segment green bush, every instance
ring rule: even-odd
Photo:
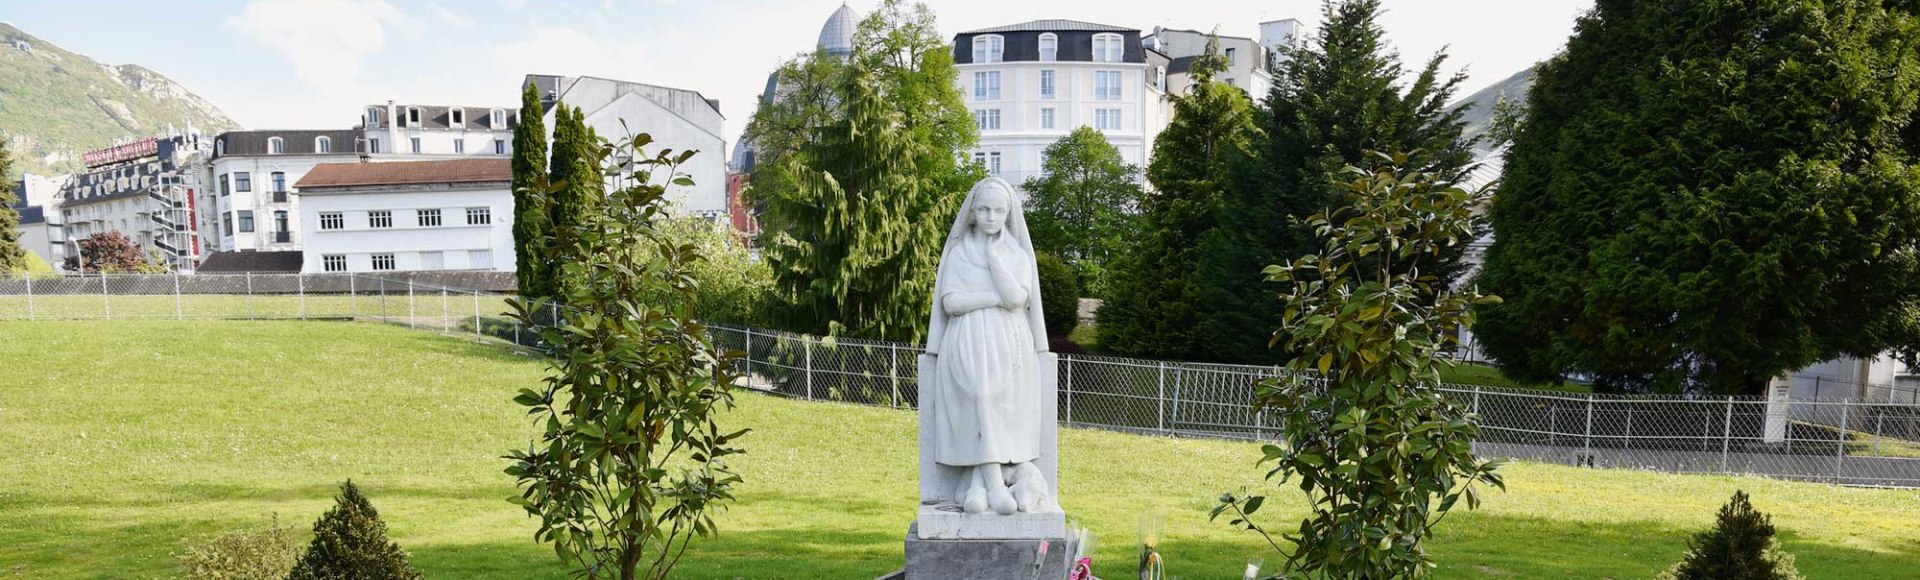
[[[396,544],[387,539],[385,523],[379,520],[377,511],[350,479],[343,484],[335,507],[326,512],[314,525],[314,540],[288,576],[289,580],[418,580],[422,575],[410,563],[405,552]]]
[[[1729,503],[1721,508],[1714,528],[1695,535],[1689,542],[1690,549],[1683,559],[1657,578],[1661,580],[1799,580],[1803,578],[1796,570],[1793,556],[1781,549],[1774,537],[1776,531],[1767,515],[1754,509],[1745,493],[1737,490]]]
[[[181,571],[181,576],[189,580],[281,580],[287,577],[301,554],[293,539],[292,529],[281,527],[276,516],[270,528],[234,531],[188,544],[184,553],[175,555]]]
[[[1036,254],[1036,264],[1043,306],[1043,316],[1049,336],[1065,336],[1071,333],[1078,323],[1078,301],[1080,290],[1075,271],[1054,254],[1043,252]]]

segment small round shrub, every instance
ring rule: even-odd
[[[188,544],[184,552],[176,555],[181,577],[191,580],[284,580],[302,554],[294,541],[292,529],[280,526],[276,515],[271,527],[264,529],[234,531]]]
[[[1054,254],[1042,252],[1036,254],[1036,265],[1043,306],[1043,317],[1049,336],[1065,336],[1071,333],[1078,324],[1078,302],[1080,290],[1075,272]]]

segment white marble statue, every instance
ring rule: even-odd
[[[1033,248],[1014,189],[1004,180],[989,177],[971,189],[952,227],[939,262],[926,352],[933,366],[923,387],[923,461],[928,457],[940,467],[922,474],[953,486],[934,493],[968,514],[1010,514],[1058,508],[1053,499],[1051,456],[1045,471],[1035,463],[1054,449],[1053,390],[1043,388],[1043,374],[1050,378],[1054,359],[1048,351]]]

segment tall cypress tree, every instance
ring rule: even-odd
[[[1288,354],[1269,349],[1269,341],[1283,312],[1279,284],[1267,281],[1262,269],[1313,252],[1322,243],[1305,219],[1342,202],[1335,186],[1343,167],[1367,165],[1367,151],[1424,152],[1410,171],[1437,173],[1449,181],[1463,176],[1471,161],[1471,140],[1462,138],[1462,112],[1446,108],[1463,76],[1441,74],[1445,53],[1433,55],[1410,84],[1402,81],[1405,72],[1379,26],[1380,0],[1343,0],[1324,4],[1325,24],[1307,45],[1291,53],[1255,116],[1260,135],[1253,156],[1234,166],[1224,202],[1217,206],[1219,225],[1199,241],[1199,286],[1191,297],[1204,305],[1194,340],[1205,347],[1201,359],[1228,362],[1279,362]],[[1437,275],[1444,286],[1458,271],[1463,246],[1437,258],[1410,261],[1394,270]]]
[[[548,209],[549,233],[556,241],[550,245],[547,281],[557,292],[579,281],[566,273],[567,265],[575,261],[553,249],[572,247],[566,240],[578,235],[576,230],[584,221],[584,216],[605,199],[605,181],[600,169],[597,137],[584,123],[584,113],[580,108],[557,105],[549,177],[555,188]]]
[[[546,260],[550,221],[546,205],[547,195],[542,189],[547,185],[547,137],[543,120],[544,112],[535,84],[527,83],[523,92],[523,100],[517,124],[514,128],[513,186],[516,268],[520,295],[530,298],[551,296],[553,289]]]
[[[925,5],[889,0],[859,24],[853,53],[843,61],[821,52],[783,67],[781,94],[757,111],[747,133],[761,149],[753,181],[763,232],[759,244],[776,278],[777,321],[791,330],[900,341],[921,341],[931,303],[933,277],[948,221],[978,175],[978,168],[960,163],[960,152],[973,144],[978,134],[957,88],[951,49]]]
[[[1199,305],[1192,300],[1196,286],[1197,240],[1215,225],[1215,216],[1229,166],[1247,155],[1253,139],[1252,106],[1244,91],[1212,77],[1225,66],[1217,51],[1217,42],[1210,42],[1208,51],[1192,65],[1194,82],[1188,94],[1174,97],[1174,118],[1157,138],[1147,176],[1154,189],[1142,195],[1141,230],[1134,245],[1117,260],[1109,279],[1109,296],[1097,313],[1099,345],[1117,354],[1154,358],[1211,359],[1207,345],[1198,341],[1195,332]]]
[[[11,157],[8,140],[0,137],[0,274],[16,271],[24,271],[27,267],[27,256],[20,240],[20,216],[13,206],[17,203],[18,199],[13,192],[15,183],[8,177],[11,171]]]
[[[1769,377],[1837,356],[1871,356],[1920,343],[1920,138],[1920,23],[1914,4],[1863,0],[1604,0],[1580,20],[1565,50],[1539,68],[1490,214],[1495,235],[1479,282],[1506,302],[1484,307],[1474,329],[1482,344],[1510,375],[1545,380],[1570,372],[1588,373],[1601,391],[1761,393]]]

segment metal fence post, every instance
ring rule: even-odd
[[[103,310],[105,315],[108,320],[112,319],[110,300],[108,296],[107,283],[107,275],[104,269],[100,272],[100,280],[101,294],[103,301]]]
[[[1592,433],[1594,406],[1594,399],[1593,395],[1589,394],[1587,403],[1583,444],[1583,453],[1590,457],[1592,453]]]
[[[357,318],[357,292],[355,288],[355,284],[356,276],[352,274],[347,274],[349,285],[349,291],[348,295],[349,303],[349,319],[353,319]]]
[[[812,349],[813,344],[812,337],[808,335],[802,335],[803,346],[804,350],[804,371],[806,391],[806,397],[809,401],[813,399],[813,381]]]
[[[29,314],[29,320],[36,320],[33,292],[33,277],[29,275],[25,277],[27,299]]]
[[[414,282],[410,277],[407,281],[407,294],[408,318],[409,328],[416,328],[416,323],[417,319],[415,311],[415,301]]]
[[[1851,399],[1843,401],[1841,417],[1839,425],[1838,437],[1836,443],[1836,457],[1833,476],[1836,480],[1841,477],[1847,445],[1849,439],[1848,420],[1851,403]]]
[[[1156,398],[1157,408],[1157,419],[1159,423],[1159,430],[1166,431],[1167,425],[1165,413],[1166,409],[1166,394],[1165,390],[1166,374],[1166,362],[1158,362],[1158,395]]]
[[[387,294],[385,286],[386,286],[386,278],[380,278],[380,318],[383,323],[388,322],[386,303]]]
[[[1069,354],[1066,359],[1066,378],[1064,386],[1064,391],[1066,392],[1065,403],[1066,422],[1070,424],[1073,423],[1073,358]]]
[[[1726,409],[1725,420],[1723,424],[1723,449],[1721,466],[1723,474],[1728,471],[1728,461],[1730,452],[1731,428],[1731,420],[1733,413],[1733,396],[1728,396],[1726,400]]]
[[[307,319],[306,312],[304,286],[304,274],[296,274],[297,289],[299,304],[299,317],[303,320]]]
[[[442,307],[443,333],[450,334],[451,319],[449,297],[447,288],[442,287]]]
[[[1482,387],[1479,385],[1474,385],[1471,412],[1478,416],[1481,412],[1481,399]]]
[[[476,339],[484,338],[484,334],[482,330],[481,319],[481,309],[480,292],[477,291],[473,293],[474,316],[474,322]]]
[[[173,278],[174,295],[176,304],[176,320],[181,320],[184,318],[183,313],[182,299],[181,280],[180,274],[176,272]]]
[[[750,389],[754,384],[752,343],[754,332],[751,326],[745,328],[746,337],[743,348],[745,371],[745,377],[747,381],[747,385]]]
[[[890,358],[891,356],[889,376],[891,380],[892,394],[892,407],[899,408],[901,399],[899,387],[898,364],[898,349],[897,345],[889,344]]]
[[[250,272],[243,272],[247,291],[247,302],[249,310],[249,320],[254,320],[256,317],[255,313],[253,285]]]

